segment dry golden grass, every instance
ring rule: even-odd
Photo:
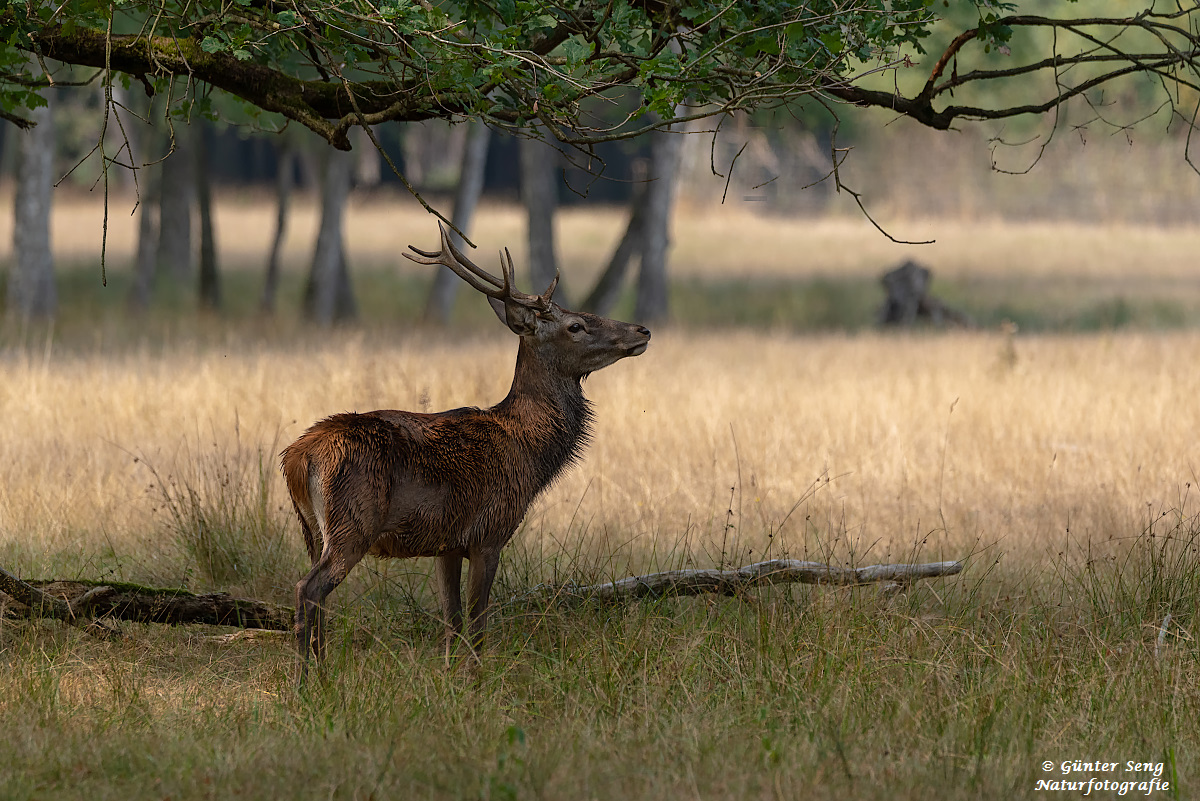
[[[649,352],[592,376],[585,388],[598,407],[597,436],[585,459],[536,504],[522,537],[553,550],[601,540],[643,566],[651,554],[716,558],[721,542],[740,560],[762,552],[777,530],[776,548],[798,552],[818,539],[843,538],[835,553],[865,561],[901,557],[920,539],[929,558],[959,558],[990,544],[1024,562],[1062,547],[1067,526],[1077,538],[1127,537],[1137,532],[1148,512],[1177,506],[1196,470],[1191,435],[1200,428],[1200,378],[1179,361],[1200,345],[1200,334],[1020,338],[1010,345],[1002,335],[796,338],[739,333],[687,335],[669,330],[656,335]],[[0,545],[44,573],[44,554],[114,551],[151,570],[166,525],[148,463],[164,477],[193,476],[197,465],[268,459],[312,421],[334,411],[378,408],[435,409],[494,403],[507,391],[516,344],[501,331],[492,338],[447,342],[425,332],[382,341],[355,332],[256,349],[238,339],[212,349],[165,342],[161,349],[99,357],[46,355],[40,348],[5,354],[0,413],[8,423],[0,436]],[[270,467],[274,519],[291,529],[281,482]]]
[[[1177,364],[1195,345],[1195,334],[1004,338],[1001,334],[938,337],[824,336],[816,339],[734,332],[687,334],[659,331],[648,354],[597,375],[587,387],[599,404],[599,437],[584,463],[545,497],[528,521],[536,536],[575,537],[605,532],[647,554],[736,532],[736,546],[760,552],[775,529],[796,549],[836,518],[870,559],[896,554],[928,534],[946,557],[968,552],[976,540],[1024,553],[1043,550],[1065,530],[1102,536],[1135,524],[1143,510],[1173,503],[1192,476],[1187,433],[1196,430],[1196,379]],[[484,340],[448,341],[434,334],[396,331],[263,340],[244,325],[199,344],[185,334],[149,329],[142,348],[107,350],[96,342],[63,358],[24,338],[5,352],[0,411],[13,422],[0,439],[0,537],[31,556],[71,546],[154,536],[144,458],[166,477],[198,459],[261,451],[269,457],[314,419],[340,409],[436,408],[497,402],[507,389],[515,345],[500,329]],[[921,247],[890,244],[861,218],[773,219],[725,208],[692,208],[676,216],[673,270],[683,278],[868,276],[912,253],[943,275],[967,281],[1018,280],[1032,287],[1096,284],[1183,287],[1200,242],[1200,229],[961,222],[904,223],[906,236],[938,238],[938,245]],[[382,194],[357,200],[348,216],[348,240],[354,264],[389,264],[413,274],[425,269],[397,257],[404,243],[428,244],[434,222],[410,200]],[[225,268],[257,270],[273,226],[271,204],[261,197],[227,197],[219,207],[217,225]],[[624,223],[620,210],[573,210],[561,214],[560,239],[570,283],[596,269]],[[56,252],[63,261],[93,262],[99,245],[99,208],[92,197],[67,195],[55,207]],[[477,241],[488,248],[510,243],[521,260],[521,210],[485,205],[477,221]],[[303,269],[317,210],[303,201],[296,207],[285,256],[291,270]],[[115,200],[108,241],[111,270],[123,269],[132,252],[133,219],[117,212],[130,204]],[[11,216],[0,207],[0,242],[8,243]],[[275,512],[284,504],[273,473]]]

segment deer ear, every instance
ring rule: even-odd
[[[488,301],[497,317],[512,331],[519,336],[526,336],[534,333],[537,325],[535,312],[531,309],[518,303],[507,303],[496,298],[488,297]]]

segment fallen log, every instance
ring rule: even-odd
[[[588,585],[567,584],[554,588],[557,592],[576,597],[609,600],[627,597],[634,598],[680,596],[691,596],[710,593],[732,596],[759,585],[793,583],[840,585],[859,585],[884,582],[886,589],[896,591],[916,580],[955,575],[963,570],[963,561],[954,561],[920,564],[884,564],[853,568],[843,568],[816,562],[776,559],[730,569],[685,569],[630,577],[602,584]]]
[[[290,608],[252,599],[238,598],[225,593],[197,594],[174,588],[156,588],[121,582],[97,582],[82,580],[22,580],[0,568],[0,590],[23,607],[13,611],[22,617],[50,617],[81,625],[103,617],[145,623],[181,624],[191,623],[289,631],[293,628],[294,612]]]
[[[52,617],[108,637],[115,633],[96,622],[105,618],[147,623],[220,625],[260,631],[223,637],[228,642],[265,636],[263,631],[292,632],[294,617],[293,609],[253,599],[238,598],[225,593],[196,594],[180,589],[147,587],[130,583],[77,580],[22,580],[0,568],[0,592],[12,598],[20,606],[8,612],[21,617]],[[884,592],[897,592],[916,580],[956,575],[964,568],[961,561],[915,564],[882,564],[848,569],[817,562],[776,559],[730,569],[685,569],[635,576],[600,584],[538,585],[521,596],[552,595],[559,600],[567,598],[608,600],[692,596],[709,593],[734,596],[758,585],[793,583],[851,586],[880,583]]]
[[[70,621],[76,618],[75,611],[67,601],[44,592],[35,586],[18,578],[0,567],[0,591],[9,596],[20,604],[28,608],[33,616],[48,617]]]

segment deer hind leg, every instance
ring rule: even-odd
[[[299,520],[303,539],[310,558],[310,562],[315,565],[320,556],[321,550],[321,545],[315,534],[319,529],[314,518],[310,519],[311,511],[306,514],[299,504],[294,503],[294,507]]]
[[[460,588],[463,553],[458,552],[436,556],[435,573],[437,580],[437,587],[445,625],[445,656],[447,667],[450,665],[455,643],[461,635],[463,621]]]
[[[303,683],[310,653],[319,662],[324,658],[325,601],[330,593],[343,581],[351,569],[360,561],[367,551],[365,544],[367,537],[355,534],[347,536],[344,528],[331,537],[326,535],[324,539],[324,549],[310,571],[296,586],[296,633],[300,669],[298,682]]]
[[[477,655],[481,653],[487,621],[489,598],[492,585],[497,569],[501,550],[500,546],[478,546],[471,549],[468,554],[470,562],[468,576],[468,610],[470,618],[470,643]]]

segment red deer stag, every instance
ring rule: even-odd
[[[319,662],[323,653],[324,601],[366,553],[381,557],[436,557],[437,584],[446,625],[447,655],[462,632],[463,619],[460,592],[462,558],[469,558],[468,597],[471,645],[481,646],[490,592],[502,547],[509,541],[535,497],[578,457],[590,438],[591,406],[582,393],[581,379],[623,358],[643,353],[651,335],[645,327],[566,310],[551,301],[558,277],[540,297],[515,290],[511,255],[501,259],[502,280],[470,262],[451,242],[441,227],[441,251],[402,254],[417,263],[445,265],[486,297],[497,315],[520,339],[513,382],[507,397],[488,410],[471,407],[433,413],[386,410],[333,415],[313,425],[282,453],[282,468],[312,563],[312,570],[297,584],[296,632],[302,682],[311,652]]]

